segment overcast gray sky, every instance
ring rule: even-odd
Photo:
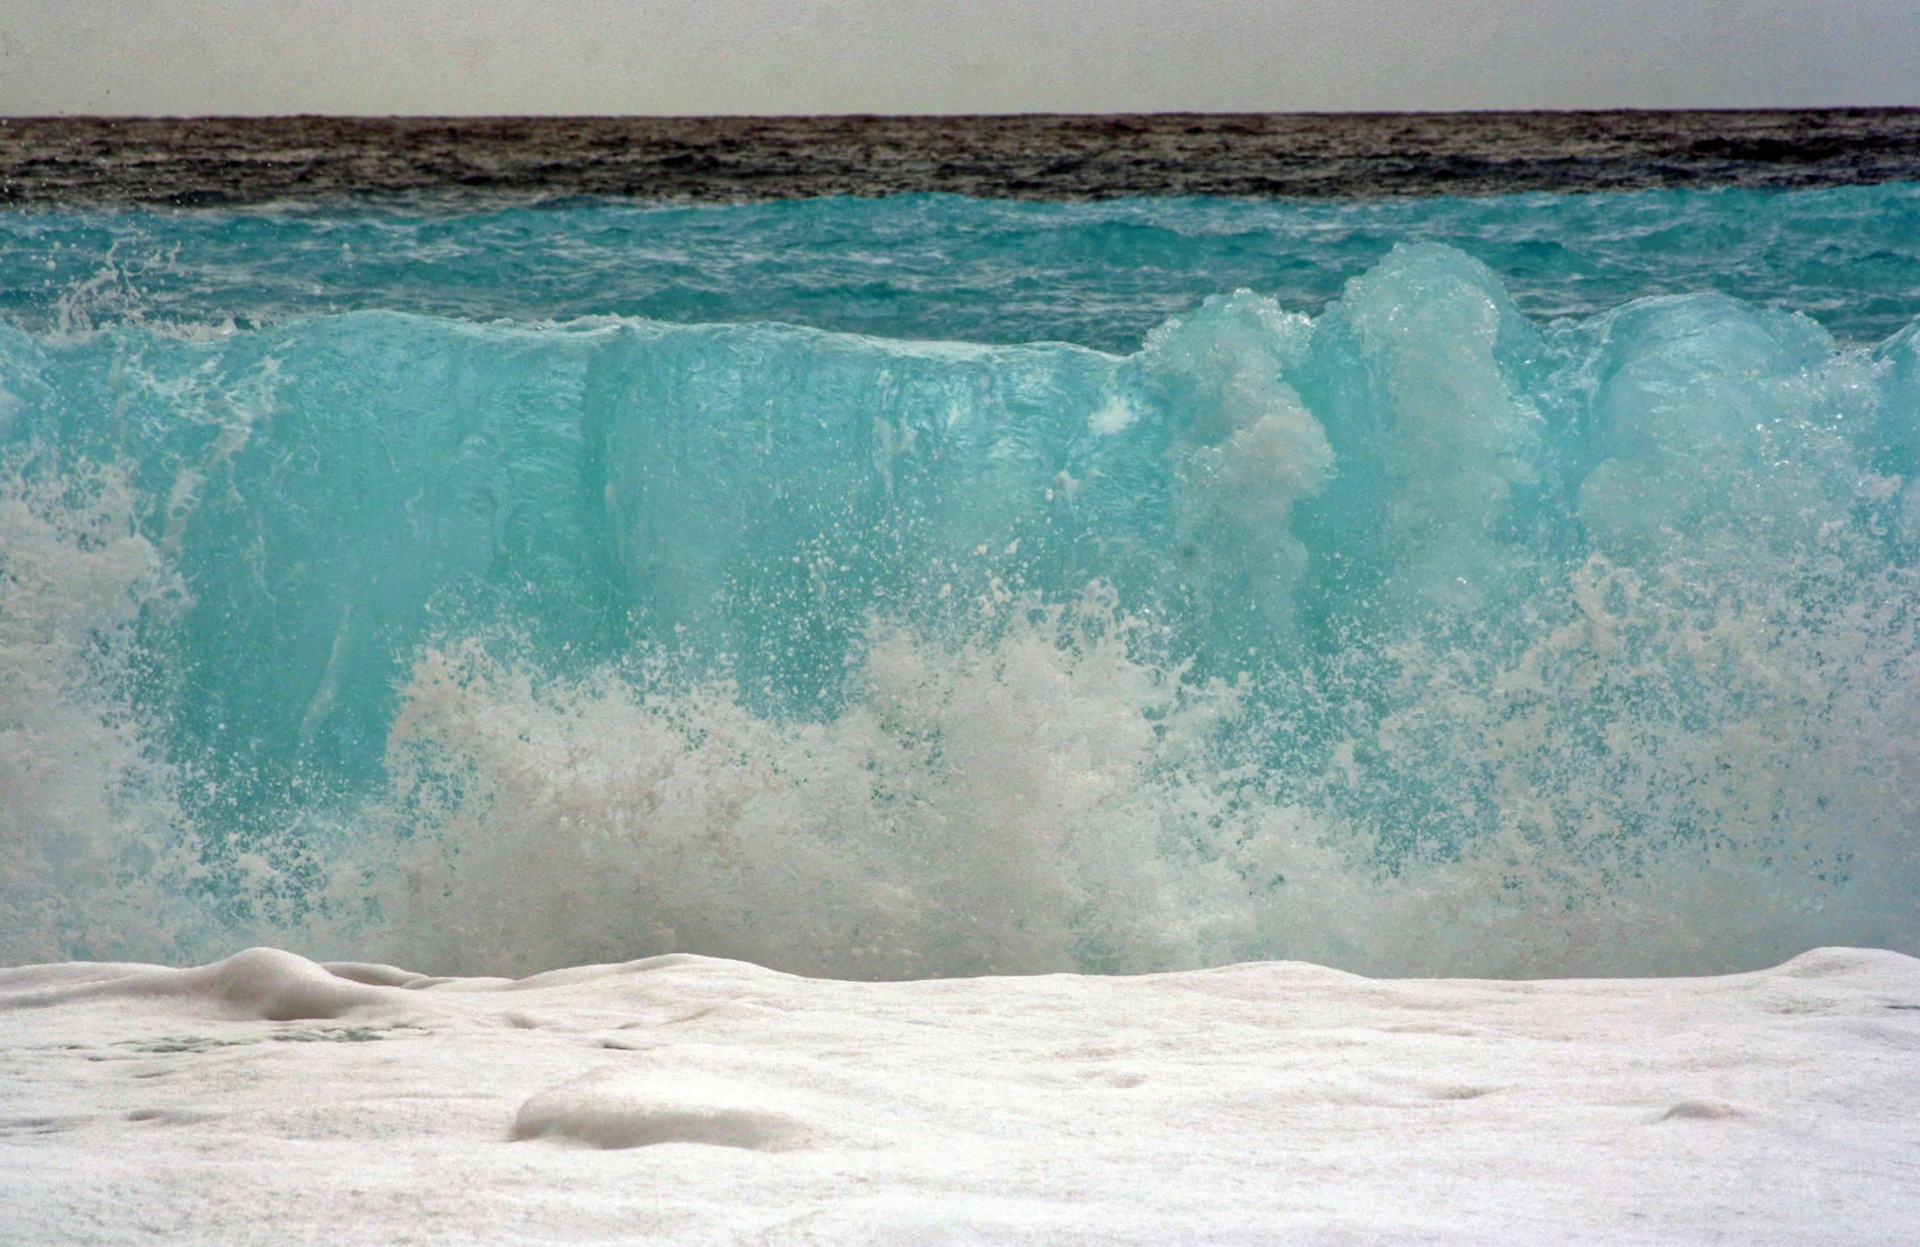
[[[606,114],[1709,107],[1920,104],[1920,0],[1106,0],[525,0],[0,0],[0,114],[351,113],[394,114],[602,113]]]

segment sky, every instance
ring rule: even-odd
[[[916,0],[0,0],[0,114],[722,114],[1401,110],[1920,105],[1920,2],[1908,0]]]

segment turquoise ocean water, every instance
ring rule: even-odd
[[[8,211],[0,231],[0,963],[75,957],[198,960],[256,942],[437,970],[513,972],[682,949],[855,978],[1046,970],[1137,971],[1290,956],[1376,973],[1684,973],[1762,966],[1821,943],[1920,946],[1920,184],[1316,202],[1172,198],[1060,205],[923,196],[657,208],[588,200],[530,208],[333,205],[162,212]]]

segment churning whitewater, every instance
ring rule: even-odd
[[[256,943],[443,973],[511,974],[683,950],[851,979],[1046,971],[1136,972],[1283,957],[1385,975],[1680,974],[1757,968],[1833,943],[1920,950],[1920,326],[1842,343],[1809,314],[1714,292],[1633,297],[1571,315],[1523,314],[1507,278],[1456,245],[1413,239],[1372,260],[1317,308],[1219,283],[1132,348],[907,340],[748,320],[460,317],[366,307],[224,321],[213,293],[193,325],[17,313],[0,343],[0,963],[90,959],[198,962]],[[1790,194],[1752,199],[1790,216]]]

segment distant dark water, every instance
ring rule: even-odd
[[[1920,109],[1848,109],[1795,111],[1422,114],[703,118],[409,118],[15,119],[0,122],[0,204],[232,205],[358,193],[524,199],[600,195],[711,202],[924,192],[1050,200],[1143,196],[1354,197],[1608,191],[1703,187],[1808,188],[1920,179]]]

